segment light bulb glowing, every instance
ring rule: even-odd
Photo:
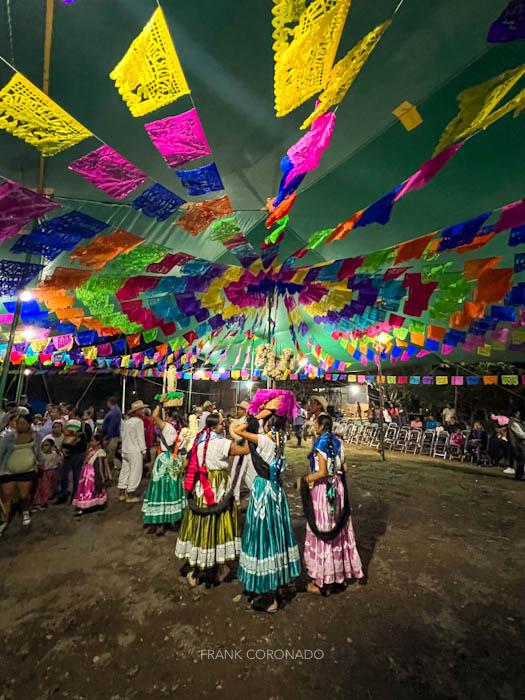
[[[354,385],[350,387],[350,390],[351,394],[356,395],[359,391],[359,390],[358,386]]]
[[[35,334],[33,329],[31,328],[26,328],[22,333],[23,337],[27,340],[31,340],[33,338]]]
[[[378,334],[377,338],[378,342],[382,343],[383,344],[388,342],[390,337],[387,333],[383,332],[382,332]]]
[[[26,368],[24,371],[24,375],[27,376],[31,375],[32,373],[32,371],[31,370]]]
[[[30,290],[25,290],[20,293],[19,298],[20,296],[21,301],[26,302],[30,301],[33,299],[33,295]]]
[[[308,361],[306,357],[302,357],[299,361],[298,363],[300,367],[304,367],[307,363]]]

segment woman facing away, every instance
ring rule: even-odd
[[[176,429],[172,423],[164,421],[160,415],[160,409],[158,405],[153,412],[152,419],[160,431],[160,451],[155,460],[150,479],[144,498],[142,509],[144,524],[149,526],[148,532],[160,536],[165,535],[165,525],[175,523],[182,518],[186,505],[186,497],[183,490],[182,472],[187,443],[181,432]]]
[[[285,585],[300,574],[301,566],[298,547],[292,528],[287,498],[281,482],[281,475],[286,465],[284,452],[287,418],[264,410],[256,417],[264,419],[263,434],[258,434],[258,420],[250,418],[248,423],[240,424],[237,432],[249,441],[256,474],[250,493],[238,570],[238,578],[252,596],[257,595],[252,604],[253,609],[272,613],[278,612],[276,593],[278,588]],[[264,595],[272,592],[271,601]]]
[[[38,436],[34,434],[27,415],[19,415],[16,422],[15,430],[5,435],[0,442],[0,492],[4,509],[5,522],[0,525],[0,535],[4,532],[9,523],[12,502],[15,490],[18,490],[19,500],[22,510],[22,523],[26,526],[31,524],[30,507],[32,485],[38,476],[38,455],[39,451]]]
[[[345,478],[346,467],[343,444],[332,432],[332,419],[327,416],[319,416],[316,425],[317,439],[310,457],[311,473],[303,479],[302,489],[303,503],[307,520],[304,557],[307,574],[311,580],[307,585],[306,591],[319,595],[330,584],[342,584],[351,579],[358,579],[364,582],[364,575],[360,558],[357,550],[350,512],[350,507]]]
[[[102,436],[98,435],[92,437],[86,454],[85,461],[82,467],[78,484],[72,503],[75,508],[75,515],[79,516],[97,509],[101,509],[105,507],[107,502],[107,493],[104,487],[104,482],[106,453],[102,446]]]
[[[224,581],[230,570],[226,562],[235,560],[240,551],[240,542],[237,507],[233,499],[235,484],[230,481],[228,457],[248,454],[248,445],[239,446],[223,436],[223,418],[218,414],[210,414],[206,417],[205,428],[197,435],[191,451],[184,488],[187,492],[188,506],[182,520],[175,551],[177,557],[188,561],[191,569],[187,575],[188,583],[193,586],[198,584],[197,574],[218,566],[217,577],[218,582]]]

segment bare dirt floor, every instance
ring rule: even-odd
[[[525,485],[503,475],[501,470],[389,453],[384,464],[372,450],[348,447],[349,481],[357,543],[368,574],[368,586],[352,585],[340,593],[321,598],[304,592],[304,578],[298,581],[275,616],[249,610],[239,582],[235,579],[215,587],[191,589],[179,573],[181,562],[174,557],[175,532],[158,539],[142,530],[139,505],[119,504],[112,488],[108,510],[74,519],[70,506],[55,506],[48,512],[34,514],[32,526],[22,531],[19,514],[0,541],[0,700],[31,700],[69,698],[73,700],[124,700],[156,698],[226,698],[248,700],[326,699],[371,700],[399,699],[517,700],[525,695],[524,632],[524,528]],[[294,475],[305,472],[306,450],[291,446],[287,449],[290,465],[286,481],[294,528],[302,549],[305,523],[298,494],[293,487]]]

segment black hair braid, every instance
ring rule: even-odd
[[[210,428],[206,428],[204,432],[206,433],[205,441],[203,451],[203,456],[202,465],[206,467],[206,457],[209,443],[211,435],[211,430]]]

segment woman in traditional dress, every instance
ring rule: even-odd
[[[240,551],[240,542],[237,507],[233,499],[235,484],[230,481],[228,456],[248,454],[248,445],[239,446],[223,436],[223,420],[219,414],[209,414],[206,419],[205,428],[197,436],[191,451],[184,488],[188,493],[188,507],[183,517],[176,546],[175,553],[178,558],[187,559],[191,569],[186,577],[191,586],[198,585],[198,572],[218,566],[217,577],[219,582],[224,581],[230,570],[226,562],[235,560]]]
[[[345,478],[346,468],[343,443],[332,433],[332,419],[326,415],[322,415],[317,418],[316,431],[318,438],[310,455],[311,473],[303,479],[301,485],[304,509],[307,520],[304,558],[307,574],[311,580],[307,585],[306,590],[311,593],[319,595],[330,584],[343,584],[346,580],[359,579],[365,581],[361,562],[357,549],[350,514],[350,508]]]
[[[281,475],[286,465],[284,454],[287,418],[294,418],[295,397],[292,392],[273,391],[274,396],[263,389],[265,399],[262,410],[257,414],[257,418],[238,426],[238,433],[249,441],[253,464],[257,474],[251,489],[242,541],[242,548],[239,561],[238,578],[252,596],[257,596],[252,603],[253,609],[275,614],[278,608],[276,593],[277,589],[299,575],[301,567],[299,551],[292,527],[287,499],[281,481]],[[261,409],[260,396],[258,391],[248,411]],[[263,419],[263,434],[258,434],[258,419]],[[270,600],[265,594],[272,593]],[[293,400],[284,394],[291,394]],[[281,416],[275,413],[280,409]]]
[[[151,418],[160,430],[160,451],[155,460],[147,490],[145,494],[142,510],[144,523],[149,526],[148,533],[164,536],[166,524],[174,524],[182,518],[186,503],[186,497],[183,490],[182,473],[187,444],[183,435],[170,423],[163,420],[160,415],[160,407],[156,406]]]
[[[107,458],[105,450],[102,447],[102,436],[99,435],[92,438],[87,451],[84,465],[82,467],[77,488],[71,504],[76,508],[75,514],[80,516],[87,512],[91,512],[97,509],[101,509],[105,507],[107,502],[107,493],[104,487],[104,477],[106,470],[104,462]]]

